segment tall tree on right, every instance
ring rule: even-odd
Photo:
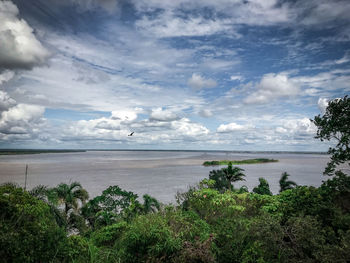
[[[325,112],[321,117],[321,115],[315,116],[314,120],[311,120],[318,128],[316,137],[322,141],[326,140],[331,141],[336,143],[334,147],[329,147],[328,153],[331,154],[331,159],[324,171],[324,175],[334,175],[335,173],[341,171],[336,171],[337,165],[344,163],[348,163],[350,166],[350,99],[347,95],[343,98],[339,99],[335,99],[329,102]]]

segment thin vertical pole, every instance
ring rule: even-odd
[[[28,168],[28,164],[26,164],[25,177],[25,183],[24,190],[26,190],[27,182],[27,178]]]

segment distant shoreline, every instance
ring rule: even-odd
[[[21,155],[32,154],[51,153],[63,153],[86,152],[86,150],[49,150],[31,149],[1,149],[0,151],[0,155]]]
[[[164,149],[0,149],[0,155],[16,155],[29,154],[52,153],[71,153],[78,152],[101,151],[115,151],[119,152],[123,151],[136,152],[191,152],[224,153],[238,153],[257,154],[261,153],[268,154],[316,154],[327,155],[327,152],[305,151],[250,151],[228,150],[186,150]]]

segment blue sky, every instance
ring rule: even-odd
[[[264,0],[203,0],[179,1],[161,0],[0,0],[0,148],[87,148],[110,149],[176,149],[322,151],[327,149],[329,145],[314,139],[316,129],[309,119],[323,112],[329,100],[350,94],[350,2],[325,0],[292,1]],[[134,136],[126,136],[133,131]]]

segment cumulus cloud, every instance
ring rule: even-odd
[[[197,140],[200,136],[205,136],[209,134],[209,130],[201,124],[193,122],[186,118],[171,118],[166,113],[166,111],[158,110],[153,112],[160,113],[158,120],[150,118],[141,120],[136,120],[133,122],[125,122],[118,119],[113,119],[113,114],[108,118],[101,118],[90,120],[81,120],[70,124],[68,128],[63,132],[62,140],[84,140],[107,141],[116,141],[129,144],[146,144],[153,143],[176,142],[184,140]],[[127,136],[132,131],[136,133],[131,137]]]
[[[112,114],[111,119],[115,120],[128,121],[133,121],[137,119],[137,113],[135,111],[129,110],[125,110],[123,111],[112,111]]]
[[[45,108],[41,106],[21,103],[19,104],[4,91],[0,91],[0,141],[30,140],[38,137],[42,133],[42,129],[45,124],[44,114]]]
[[[245,103],[250,104],[261,103],[261,104],[270,102],[270,101],[280,97],[288,97],[297,95],[300,91],[299,85],[292,80],[288,78],[287,74],[282,73],[278,74],[270,73],[265,75],[264,75],[260,82],[256,86],[257,90],[248,96],[244,101]]]
[[[188,81],[188,85],[192,88],[196,90],[198,90],[206,88],[212,88],[216,87],[217,83],[212,79],[206,79],[201,76],[201,75],[194,73],[193,73],[191,78]]]
[[[318,106],[322,114],[324,114],[326,112],[326,108],[328,107],[329,100],[325,98],[319,98],[318,102]]]
[[[6,110],[1,113],[0,122],[0,140],[6,140],[11,139],[11,135],[22,135],[18,138],[23,138],[28,139],[35,137],[39,132],[40,127],[44,121],[43,117],[44,111],[44,107],[34,105],[22,104],[17,105]]]
[[[172,128],[177,131],[177,133],[181,136],[189,136],[194,137],[203,135],[207,135],[209,132],[209,130],[207,128],[200,124],[191,122],[190,120],[186,118],[185,118],[180,119],[180,120],[172,122]]]
[[[253,128],[253,126],[249,125],[242,125],[232,122],[233,123],[226,124],[222,124],[217,128],[217,132],[222,133],[226,133],[238,131],[242,131],[247,130]]]
[[[9,96],[6,92],[0,90],[0,112],[4,111],[9,109],[10,107],[15,106],[16,102],[16,101]]]
[[[0,85],[1,85],[6,82],[13,78],[15,74],[13,73],[15,72],[8,70],[6,70],[1,73],[0,71]]]
[[[300,137],[314,135],[316,132],[316,126],[307,118],[303,118],[301,119],[296,119],[288,120],[284,122],[283,127],[277,127],[276,130],[277,133],[295,136],[302,136]]]
[[[165,121],[163,122],[173,121],[177,119],[178,119],[178,117],[175,113],[168,110],[164,110],[161,108],[155,108],[157,109],[153,109],[150,115],[150,120],[153,121]]]
[[[25,20],[18,18],[19,11],[16,5],[15,5],[10,1],[0,1],[0,44],[0,68],[15,69],[29,69],[37,65],[43,64],[49,56],[49,52],[45,49],[35,36],[32,29]]]

